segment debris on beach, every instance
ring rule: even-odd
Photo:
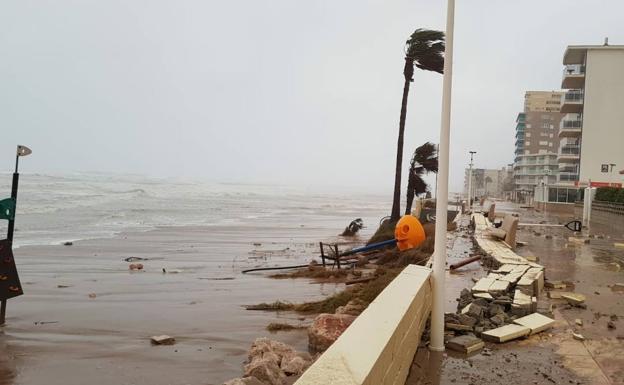
[[[447,348],[461,353],[468,354],[481,350],[485,345],[483,341],[473,335],[463,335],[450,339],[446,344]]]
[[[137,263],[139,264],[134,264],[134,263],[129,265],[129,270],[134,271],[143,270],[144,267],[143,264]]]
[[[157,336],[152,336],[150,339],[151,343],[155,345],[173,345],[175,342],[175,338],[172,337],[167,335],[161,335]]]
[[[364,226],[363,220],[360,218],[358,218],[354,220],[350,222],[350,223],[344,230],[341,234],[341,236],[349,236],[347,237],[355,236]]]
[[[313,360],[311,355],[306,352],[301,352],[297,351],[292,347],[283,343],[271,340],[267,338],[258,338],[253,343],[248,354],[248,363],[244,369],[244,377],[231,380],[223,384],[226,385],[251,385],[284,384],[288,381],[292,381],[292,377],[300,375],[310,366]]]
[[[63,242],[62,245],[67,246],[72,246],[73,244],[73,242],[69,241],[65,241],[67,242]]]
[[[269,323],[271,324],[267,325],[266,329],[271,332],[283,331],[287,331],[299,329],[305,329],[309,327],[305,325],[294,325],[286,323]]]
[[[309,349],[313,352],[321,352],[327,350],[349,326],[354,321],[357,316],[346,314],[319,314],[314,320],[312,325],[308,330]]]
[[[148,259],[149,258],[135,257],[128,257],[123,259],[125,260],[123,261],[130,262],[147,261]]]

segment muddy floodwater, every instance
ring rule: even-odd
[[[279,300],[297,302],[321,298],[341,289],[339,284],[316,284],[306,280],[268,279],[265,273],[241,274],[241,270],[258,266],[279,266],[305,263],[318,253],[318,240],[342,240],[335,236],[341,229],[337,223],[334,228],[323,222],[317,224],[291,227],[277,225],[164,228],[146,232],[124,234],[112,239],[77,241],[71,246],[27,246],[15,250],[25,295],[9,301],[7,325],[0,330],[0,384],[57,384],[61,385],[106,384],[217,384],[241,375],[248,348],[256,337],[267,336],[288,343],[301,350],[307,349],[307,333],[301,330],[271,334],[264,329],[271,322],[280,321],[304,325],[310,320],[293,313],[255,312],[244,310],[243,305]],[[149,336],[162,334],[174,336],[177,342],[174,346],[150,346]],[[144,271],[129,271],[127,257],[143,258]],[[378,219],[365,218],[366,222]]]

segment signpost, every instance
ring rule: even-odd
[[[17,196],[19,177],[18,169],[20,157],[29,155],[32,151],[27,146],[18,145],[17,149],[15,165],[12,182],[11,197],[6,199],[0,200],[0,219],[8,220],[7,238],[0,241],[0,325],[4,325],[5,321],[7,300],[23,294],[12,251],[12,245],[15,221],[15,215]]]

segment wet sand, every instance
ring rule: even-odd
[[[269,280],[266,273],[240,274],[242,269],[260,266],[295,265],[305,263],[318,254],[318,241],[342,240],[330,234],[340,232],[341,225],[329,221],[313,226],[239,226],[163,228],[148,232],[123,234],[112,239],[78,241],[72,246],[33,246],[14,250],[25,295],[9,301],[6,326],[0,329],[0,384],[60,384],[64,385],[81,384],[217,384],[242,374],[242,365],[252,341],[259,336],[269,336],[304,350],[308,347],[305,329],[271,334],[264,329],[268,323],[279,321],[303,325],[311,321],[289,311],[285,313],[245,311],[242,305],[279,300],[297,302],[321,298],[341,289],[341,284],[320,284],[300,279]],[[172,346],[150,346],[149,336],[161,334],[173,335],[178,342]],[[127,257],[147,258],[144,271],[129,272]],[[375,218],[365,218],[365,223],[375,225]],[[362,239],[366,239],[371,229],[364,229]]]

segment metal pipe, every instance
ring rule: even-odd
[[[439,178],[436,196],[436,217],[435,228],[435,246],[433,262],[433,301],[431,327],[431,341],[429,346],[432,351],[444,351],[444,325],[445,279],[447,224],[447,220],[440,220],[447,217],[448,205],[449,163],[450,129],[451,105],[454,20],[455,0],[448,0],[446,30],[446,39],[444,59],[443,91],[439,148],[438,155],[439,168],[438,172]]]

